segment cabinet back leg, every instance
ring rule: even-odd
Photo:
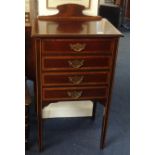
[[[97,103],[95,102],[93,102],[93,106],[92,115],[92,120],[95,120],[96,112]]]

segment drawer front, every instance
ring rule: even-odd
[[[101,99],[106,97],[108,93],[108,91],[107,87],[86,87],[88,88],[82,87],[77,88],[75,87],[69,87],[67,88],[43,88],[43,99],[44,101],[53,100],[51,101],[58,100],[77,100],[94,99]]]
[[[110,39],[54,39],[45,39],[47,40],[43,40],[42,45],[42,49],[43,53],[62,53],[63,51],[64,55],[66,53],[89,53],[93,52],[106,53],[112,53],[112,52],[114,48],[114,41]]]
[[[43,57],[42,60],[42,69],[46,71],[53,70],[82,70],[103,69],[107,69],[111,68],[112,62],[112,58],[109,56],[84,56],[86,57],[78,56],[74,57],[70,56],[58,57],[51,57],[47,56],[49,57]]]
[[[108,84],[109,82],[110,76],[110,72],[79,72],[71,72],[55,73],[51,72],[53,73],[43,73],[42,78],[42,82],[43,86],[52,86],[67,85],[69,86],[78,85],[76,86],[81,85],[99,85]]]

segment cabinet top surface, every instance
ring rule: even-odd
[[[113,26],[108,20],[103,18],[102,20],[85,22],[68,21],[66,22],[63,21],[59,22],[40,20],[36,20],[32,26],[32,37],[85,37],[89,36],[96,37],[102,37],[106,36],[108,37],[115,36],[117,37],[122,36],[122,33]]]

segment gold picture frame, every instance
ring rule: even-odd
[[[86,7],[86,9],[89,9],[90,8],[90,4],[91,0],[46,0],[46,5],[47,9],[54,9],[55,8],[59,5],[72,3],[73,4],[78,4],[82,5]]]

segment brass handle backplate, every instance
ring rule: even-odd
[[[73,99],[77,99],[81,97],[82,93],[82,91],[68,91],[67,93],[69,97],[71,97]]]
[[[69,60],[68,63],[71,67],[75,68],[79,68],[83,66],[84,64],[84,60]]]
[[[72,50],[76,52],[79,52],[85,49],[86,45],[86,44],[77,43],[75,44],[71,44],[69,45]]]
[[[69,81],[73,83],[74,84],[80,84],[83,80],[84,76],[71,76],[73,77],[68,77]]]

